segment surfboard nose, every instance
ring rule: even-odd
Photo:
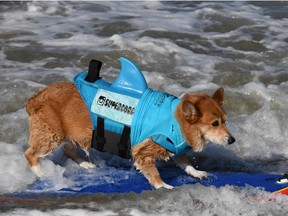
[[[142,73],[138,67],[131,61],[121,56],[120,60],[121,66],[121,70],[118,76],[114,82],[112,83],[111,87],[118,90],[130,93],[128,94],[137,98],[140,98],[143,93],[147,88],[147,84],[145,79]]]

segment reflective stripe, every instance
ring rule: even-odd
[[[138,99],[124,95],[101,89],[98,89],[98,90],[93,100],[91,108],[91,112],[97,114],[101,116],[126,125],[131,126],[132,120],[135,110],[136,107],[139,101],[139,99]]]

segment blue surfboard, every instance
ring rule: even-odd
[[[90,194],[105,193],[127,193],[131,192],[140,193],[149,190],[154,190],[142,174],[131,168],[118,168],[111,171],[107,170],[107,175],[97,175],[97,168],[95,168],[95,173],[91,175],[91,171],[86,175],[84,170],[83,174],[79,173],[79,175],[71,174],[67,178],[74,181],[74,187],[62,188],[58,190],[50,190],[51,184],[49,178],[38,179],[25,190],[20,192],[4,195],[4,197],[17,198],[27,198],[50,197],[72,197]],[[197,179],[190,176],[180,169],[176,167],[168,168],[159,167],[159,171],[162,178],[165,182],[175,187],[178,187],[184,185],[192,185],[198,183],[207,187],[213,186],[217,188],[228,185],[242,188],[248,185],[271,193],[283,190],[288,186],[288,182],[284,183],[279,183],[279,179],[284,176],[281,174],[275,174],[228,172],[210,172],[208,178],[201,180]]]

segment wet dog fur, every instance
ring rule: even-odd
[[[83,160],[77,152],[77,144],[88,154],[91,145],[92,131],[92,125],[89,112],[80,95],[77,89],[73,83],[63,82],[46,87],[28,100],[26,105],[26,109],[29,115],[29,125],[30,129],[29,146],[25,153],[29,166],[33,172],[39,177],[43,176],[39,164],[39,158],[46,156],[66,140],[71,142],[64,145],[64,154],[72,159],[82,167],[87,169],[96,167],[93,163]],[[225,124],[226,119],[226,115],[222,107],[224,96],[224,89],[220,88],[214,92],[213,97],[203,94],[195,94],[189,93],[184,95],[180,103],[177,107],[174,113],[179,123],[183,135],[193,151],[201,151],[204,146],[207,142],[213,142],[222,145],[232,144],[235,140],[229,132]],[[157,188],[165,187],[169,189],[174,188],[162,181],[156,166],[156,160],[168,160],[173,154],[154,142],[151,138],[147,137],[147,139],[131,148],[131,154],[136,168],[147,178],[151,185]],[[196,170],[190,163],[188,157],[184,155],[181,155],[173,158],[177,164],[191,176],[202,179],[207,176],[207,172]]]

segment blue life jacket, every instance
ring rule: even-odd
[[[174,115],[176,107],[180,102],[180,99],[167,93],[155,91],[147,87],[145,79],[142,73],[134,63],[122,57],[120,58],[121,66],[121,71],[115,82],[109,83],[101,79],[91,82],[86,81],[87,72],[83,72],[74,77],[74,83],[78,90],[90,113],[93,129],[97,128],[97,118],[99,116],[105,119],[105,130],[121,134],[125,125],[131,128],[130,141],[132,147],[138,144],[146,139],[151,137],[155,142],[176,155],[186,152],[191,149],[185,140],[181,132],[177,119]]]

